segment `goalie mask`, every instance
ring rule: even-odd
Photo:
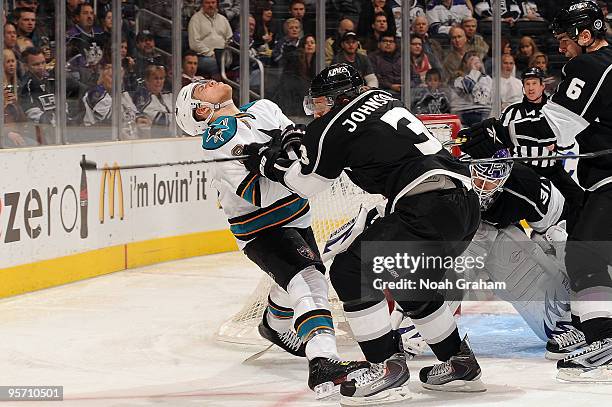
[[[343,105],[354,98],[359,95],[365,83],[358,71],[351,65],[344,63],[338,63],[330,66],[324,69],[312,80],[308,95],[304,99],[303,105],[306,115],[315,115],[330,109],[337,104]]]
[[[512,160],[507,162],[487,162],[470,165],[471,178],[471,182],[474,190],[478,195],[480,203],[482,209],[487,209],[494,201],[496,197],[511,174],[513,164]],[[492,158],[503,158],[510,157],[509,150],[504,149],[497,151]]]
[[[211,103],[196,99],[193,95],[197,86],[205,86],[212,81],[206,80],[192,83],[187,85],[180,90],[176,100],[175,114],[177,123],[184,132],[191,136],[198,136],[204,133],[210,122],[213,116],[215,111],[233,103],[231,99],[221,103]],[[196,109],[204,107],[210,108],[210,114],[205,118],[197,118]]]

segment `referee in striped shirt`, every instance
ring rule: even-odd
[[[560,150],[556,144],[556,137],[552,131],[537,136],[520,134],[514,125],[539,119],[539,111],[546,102],[547,97],[544,93],[545,86],[544,82],[545,74],[541,69],[534,67],[525,71],[522,76],[524,99],[520,102],[508,106],[502,115],[500,121],[510,131],[501,137],[503,143],[512,150],[513,155],[521,157],[546,156],[557,156]],[[583,189],[574,181],[564,168],[561,160],[546,160],[523,162],[542,176],[549,179],[560,191],[567,201],[568,218],[573,216],[583,202]],[[572,224],[569,218],[567,224]],[[509,140],[503,140],[509,136]]]

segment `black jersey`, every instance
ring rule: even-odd
[[[570,148],[576,140],[582,154],[612,148],[612,68],[612,47],[606,46],[596,51],[583,54],[572,59],[563,68],[562,80],[555,93],[542,109],[538,120],[522,123],[521,128],[517,125],[517,132],[524,134],[536,134],[552,130],[557,139],[557,144],[561,147]],[[579,160],[577,173],[580,184],[586,189],[593,190],[612,182],[612,156],[608,155],[592,159]]]
[[[311,175],[319,181],[323,179],[329,181],[336,179],[344,170],[354,183],[369,193],[383,195],[392,203],[431,175],[443,174],[462,181],[468,186],[470,182],[468,166],[454,158],[429,131],[424,124],[409,112],[400,101],[392,97],[389,93],[379,90],[372,90],[364,93],[343,107],[335,107],[324,116],[315,120],[308,125],[301,150],[301,175]]]
[[[564,214],[565,200],[558,190],[548,179],[541,177],[534,171],[526,166],[519,163],[515,163],[510,176],[504,185],[503,189],[494,201],[481,215],[481,220],[500,228],[504,228],[512,224],[517,224],[524,218],[533,229],[539,232],[544,231],[561,220]]]

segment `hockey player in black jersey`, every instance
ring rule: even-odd
[[[307,197],[325,189],[344,171],[355,184],[371,194],[381,194],[387,198],[386,216],[378,219],[343,252],[335,257],[330,270],[331,281],[343,303],[344,310],[354,336],[372,367],[366,375],[342,384],[343,405],[381,404],[406,397],[409,374],[404,355],[392,333],[387,303],[382,291],[371,289],[372,272],[371,259],[362,258],[362,247],[368,243],[401,241],[410,243],[411,255],[418,255],[427,250],[441,256],[457,256],[466,249],[480,221],[478,198],[471,189],[468,167],[451,156],[425,126],[404,107],[402,103],[384,91],[375,90],[363,91],[363,78],[348,64],[337,64],[322,70],[312,82],[309,93],[305,100],[305,110],[315,116],[303,135],[296,130],[282,134],[283,144],[294,143],[299,147],[300,159],[296,161],[283,159],[279,149],[259,144],[247,146],[244,153],[253,154],[247,166]],[[424,386],[431,389],[454,391],[481,391],[485,388],[480,381],[480,368],[466,340],[461,340],[452,314],[437,291],[414,291],[390,290],[394,298],[411,318],[442,364],[422,368],[420,376]],[[401,269],[398,276],[416,280],[423,278],[440,281],[446,269],[417,270],[413,275]]]
[[[612,155],[605,155],[595,159],[581,159],[578,164],[577,172],[579,183],[586,190],[583,204],[574,226],[568,225],[569,233],[565,259],[572,290],[576,292],[575,299],[571,304],[572,312],[579,318],[573,318],[575,325],[583,331],[589,346],[574,352],[558,363],[558,378],[567,381],[585,381],[612,382],[612,277],[610,273],[612,260]],[[612,50],[605,38],[605,23],[602,11],[593,1],[581,1],[561,9],[553,22],[553,33],[560,43],[560,50],[568,48],[568,43],[578,44],[583,53],[574,57],[564,66],[562,80],[555,93],[542,108],[539,115],[529,122],[515,128],[516,132],[534,137],[553,131],[558,146],[567,148],[577,141],[581,154],[612,148]],[[505,131],[501,123],[489,120],[482,123],[486,132],[493,135]]]

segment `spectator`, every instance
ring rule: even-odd
[[[502,21],[512,26],[514,25],[516,21],[520,16],[521,12],[516,0],[500,0],[499,6],[501,9],[501,17]],[[492,20],[493,11],[491,7],[491,0],[476,0],[474,3],[474,10],[479,19],[484,20]]]
[[[344,34],[342,38],[341,43],[342,52],[335,56],[333,62],[334,64],[343,62],[353,66],[361,75],[368,87],[373,88],[378,87],[378,81],[371,64],[368,58],[361,54],[357,53],[357,51],[359,44],[356,33],[349,31]]]
[[[182,64],[182,82],[181,86],[185,86],[191,83],[199,81],[205,79],[201,76],[197,75],[198,58],[196,53],[190,50],[189,50],[183,55]]]
[[[413,31],[411,35],[421,38],[424,52],[428,56],[431,66],[439,70],[442,69],[443,54],[441,44],[436,40],[430,38],[429,31],[429,24],[427,18],[424,16],[416,16],[413,22],[412,29]]]
[[[457,77],[462,75],[462,61],[464,56],[467,51],[467,39],[464,31],[461,27],[457,26],[452,28],[449,32],[451,47],[451,49],[444,60],[444,67],[446,71],[446,79],[452,84]]]
[[[46,37],[48,42],[49,38],[54,38],[54,31],[53,33],[55,19],[54,12],[54,6],[52,2],[44,1],[42,7],[40,5],[38,0],[15,0],[14,4],[16,8],[28,8],[33,9],[36,15],[36,29],[41,38]]]
[[[386,15],[390,33],[395,36],[395,25],[390,23],[395,21],[395,19],[389,2],[385,0],[364,0],[363,3],[357,28],[357,34],[362,38],[366,38],[372,34],[375,17],[376,14],[382,12]]]
[[[77,79],[88,87],[94,84],[97,79],[97,66],[103,55],[103,50],[106,45],[106,39],[102,30],[98,27],[94,25],[95,18],[93,6],[87,3],[78,4],[76,11],[75,24],[71,29],[66,32],[67,40],[67,58],[69,58],[70,70],[74,72]]]
[[[240,63],[239,59],[229,52],[225,56],[225,67],[228,77],[234,81],[239,82],[240,70]],[[256,23],[253,16],[249,14],[249,57],[257,59],[257,51],[254,46],[254,36]],[[249,73],[250,71],[250,79],[249,84],[251,89],[256,88],[258,89],[260,85],[260,72],[258,64],[254,61],[250,63]],[[230,45],[238,49],[240,48],[240,44],[241,32],[238,30],[234,32]]]
[[[27,120],[25,115],[17,100],[18,89],[17,74],[17,60],[14,52],[10,49],[3,49],[3,56],[4,60],[3,75],[4,119],[4,126],[3,133],[7,135],[8,142],[5,147],[18,147],[33,146],[37,144],[34,140],[23,135],[23,131],[19,131],[17,123],[21,123]]]
[[[453,112],[459,115],[463,126],[470,126],[483,120],[489,117],[491,110],[492,84],[492,78],[484,73],[484,67],[480,58],[474,51],[467,51],[462,60],[463,76],[456,78],[453,84],[451,99],[451,104]]]
[[[17,47],[20,55],[24,50],[28,48],[34,47],[34,45],[31,39],[26,37],[17,37]]]
[[[506,109],[507,106],[521,101],[523,96],[522,83],[514,74],[515,72],[515,66],[514,57],[510,54],[503,54],[501,61],[502,63],[501,68],[500,91],[501,105],[502,111]]]
[[[340,45],[342,36],[348,31],[354,31],[354,22],[350,18],[344,17],[339,20],[339,22],[336,35],[327,39],[325,46],[325,61],[326,65],[330,65],[334,57],[342,51]],[[359,48],[357,52],[366,55],[365,50]]]
[[[168,64],[165,57],[160,54],[156,49],[156,45],[154,37],[149,31],[145,30],[140,32],[136,37],[135,73],[138,78],[144,78],[145,72],[148,66],[153,65],[162,66],[166,67]]]
[[[127,39],[122,39],[121,44],[120,53],[121,59],[121,63],[123,70],[123,90],[130,92],[135,91],[139,84],[139,79],[136,73],[136,61],[129,53],[128,43]]]
[[[401,57],[399,48],[395,37],[388,33],[381,36],[379,42],[379,49],[369,54],[368,56],[379,83],[380,88],[389,92],[395,97],[399,99],[401,96]]]
[[[132,99],[139,113],[143,113],[150,119],[152,124],[151,137],[169,137],[169,128],[173,112],[172,95],[170,92],[164,92],[163,90],[166,77],[166,69],[162,66],[148,65],[145,70],[144,87],[139,88],[134,94]],[[143,131],[142,136],[146,138],[150,135]]]
[[[513,52],[509,38],[505,37],[501,37],[501,43],[502,55],[510,54],[512,56]],[[484,61],[485,65],[485,70],[489,76],[493,76],[492,73],[492,61],[493,63],[492,53],[493,49],[490,47],[487,54],[486,60]],[[513,74],[516,78],[516,65]]]
[[[22,109],[29,121],[35,124],[37,141],[41,144],[47,144],[47,139],[51,140],[55,133],[52,128],[55,124],[55,83],[54,79],[45,68],[45,58],[41,50],[37,48],[31,47],[26,49],[22,53],[22,57],[27,67],[27,71],[23,79],[18,99]]]
[[[20,57],[20,51],[17,45],[17,33],[15,25],[9,22],[4,25],[4,49],[8,49],[12,50],[15,55],[19,60]]]
[[[226,17],[229,22],[231,26],[234,30],[238,28],[240,11],[240,0],[219,0],[219,6],[218,4],[219,13]]]
[[[98,66],[99,77],[96,85],[89,89],[83,97],[83,103],[85,107],[85,113],[83,119],[83,123],[86,127],[97,126],[112,126],[112,92],[113,70],[111,61],[103,59]],[[138,112],[128,93],[124,91],[121,99],[123,120],[122,123],[122,139],[134,139],[138,138],[138,127],[150,128],[151,124],[151,120],[145,115]]]
[[[464,30],[466,36],[467,42],[466,49],[475,51],[483,61],[486,56],[489,50],[489,45],[485,41],[481,35],[477,34],[477,20],[473,17],[469,17],[464,19],[461,25]]]
[[[536,52],[530,59],[529,64],[529,68],[535,67],[540,69],[545,75],[542,81],[545,86],[545,93],[550,96],[555,92],[558,83],[560,79],[549,73],[549,60],[547,55],[540,52]]]
[[[218,77],[219,70],[215,52],[216,49],[223,49],[233,34],[231,27],[226,17],[218,13],[217,8],[217,0],[202,0],[202,6],[200,10],[192,16],[189,22],[188,29],[189,47],[198,54],[198,71],[201,75],[206,76]]]
[[[259,54],[268,58],[271,58],[272,51],[277,40],[280,30],[273,17],[273,12],[271,6],[268,4],[264,4],[256,10],[255,17],[256,24],[255,28],[254,41]]]
[[[426,87],[421,87],[414,89],[413,94],[411,111],[416,114],[441,114],[450,113],[450,105],[448,91],[443,85],[441,72],[437,68],[432,68],[427,72],[425,80],[426,82]]]
[[[285,37],[276,43],[275,47],[272,53],[272,60],[274,64],[280,64],[287,47],[292,50],[297,46],[300,39],[301,25],[300,21],[294,18],[290,18],[284,21],[284,27]]]
[[[517,67],[518,74],[522,74],[528,67],[530,58],[536,53],[540,52],[533,38],[529,36],[523,36],[519,42],[519,50],[515,56],[515,60]]]
[[[105,10],[103,15],[99,15],[99,24],[103,33],[104,39],[105,44],[109,44],[112,43],[111,33],[112,31],[112,10]]]
[[[68,30],[72,28],[75,24],[75,20],[77,15],[78,15],[77,11],[77,7],[85,2],[85,0],[66,0],[66,29]]]
[[[544,21],[544,18],[540,14],[535,0],[533,1],[530,0],[526,1],[518,1],[521,14],[520,20],[539,21]]]
[[[21,7],[15,9],[13,13],[13,18],[16,25],[17,32],[17,36],[30,39],[35,46],[40,46],[42,40],[42,36],[36,26],[36,14],[34,8],[25,8]]]
[[[411,72],[411,87],[417,87],[425,83],[426,74],[432,67],[429,61],[428,56],[424,53],[421,38],[415,36],[410,38],[410,50]]]
[[[283,106],[283,111],[289,115],[303,115],[303,96],[307,93],[310,83],[316,74],[315,67],[315,63],[316,41],[314,35],[306,35],[299,43],[297,47],[287,52],[284,57],[283,70],[280,81],[283,85],[278,88],[278,94],[277,98],[280,106]]]
[[[431,7],[427,12],[427,16],[430,26],[430,33],[437,35],[450,35],[451,28],[456,25],[459,25],[464,19],[472,16],[472,11],[466,3],[466,0],[434,0]]]
[[[390,3],[390,7],[392,11],[394,19],[394,22],[390,22],[390,24],[395,24],[396,34],[397,37],[401,37],[401,29],[402,21],[401,23],[402,7],[402,0],[391,0]],[[410,3],[410,7],[409,11],[410,15],[410,21],[412,24],[417,17],[422,16],[426,19],[425,4],[425,0],[408,0]]]
[[[290,18],[295,18],[300,22],[301,26],[300,38],[304,36],[304,34],[315,34],[316,27],[315,26],[315,22],[311,19],[306,17],[306,6],[303,0],[291,0],[289,7]]]
[[[372,25],[372,33],[367,37],[363,39],[363,47],[368,53],[377,50],[378,48],[379,41],[382,35],[388,32],[389,25],[388,23],[386,14],[383,12],[377,12],[374,17],[374,21]]]

